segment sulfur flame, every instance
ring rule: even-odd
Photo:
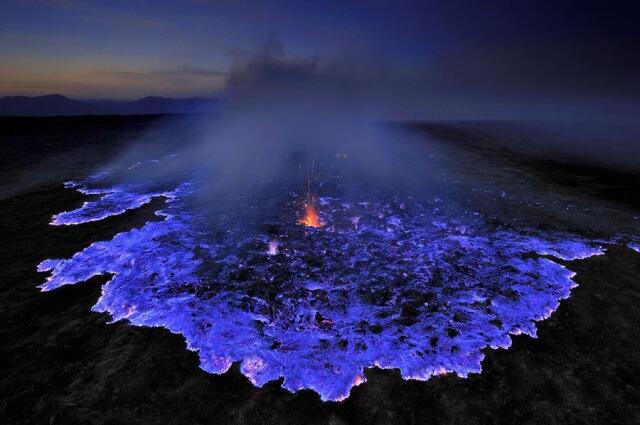
[[[324,223],[318,214],[315,204],[316,204],[314,196],[308,196],[304,204],[305,214],[303,217],[298,220],[298,223],[309,227],[313,227],[317,228],[322,227]]]
[[[278,250],[279,242],[276,240],[270,240],[268,244],[268,249],[267,253],[270,255],[274,255],[278,254]]]

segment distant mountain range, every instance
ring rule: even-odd
[[[77,100],[69,98],[59,94],[48,95],[35,97],[19,96],[0,97],[0,116],[66,116],[89,115],[133,115],[156,114],[191,113],[211,113],[216,111],[220,104],[220,99],[202,98],[187,98],[177,99],[161,97],[147,97],[133,101],[119,101],[99,99]]]

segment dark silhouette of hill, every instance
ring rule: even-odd
[[[177,99],[151,96],[133,101],[118,101],[102,99],[79,100],[71,99],[59,94],[48,95],[35,97],[19,96],[0,97],[0,116],[67,116],[90,115],[135,115],[158,114],[189,113],[206,113],[215,112],[219,104],[219,99],[201,98],[189,98]]]
[[[95,108],[94,106],[77,101],[58,94],[40,96],[36,97],[16,96],[6,97],[0,98],[0,115],[7,116],[36,116],[59,115],[87,115],[99,113],[99,109]]]

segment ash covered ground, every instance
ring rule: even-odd
[[[639,217],[637,170],[619,171],[533,143],[543,135],[511,123],[434,123],[406,125],[433,149],[429,159],[447,165],[434,177],[441,185],[424,197],[407,190],[346,190],[342,175],[350,173],[349,157],[320,158],[317,208],[324,226],[310,229],[296,222],[304,208],[300,179],[289,178],[257,196],[240,199],[244,211],[259,210],[249,221],[214,208],[200,213],[185,195],[198,186],[198,176],[186,176],[171,187],[151,187],[133,179],[87,178],[133,141],[147,134],[171,152],[176,131],[191,132],[189,118],[160,119],[151,118],[3,119],[4,176],[2,226],[11,241],[2,247],[8,276],[2,290],[4,347],[1,412],[8,423],[174,423],[515,423],[632,423],[638,420],[638,325]],[[183,335],[196,354],[186,350],[183,336],[131,324],[164,327]],[[124,269],[123,257],[135,256],[141,265]],[[173,158],[165,154],[159,161],[132,168],[157,167]],[[166,260],[162,270],[147,266]]]

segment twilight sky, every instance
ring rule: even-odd
[[[0,5],[0,95],[37,95],[57,92],[71,97],[128,99],[151,95],[179,97],[194,96],[213,96],[222,92],[233,67],[270,44],[280,45],[287,59],[322,61],[369,76],[372,90],[403,104],[410,116],[432,113],[436,108],[440,113],[492,115],[508,110],[524,114],[559,105],[569,112],[591,104],[610,113],[627,113],[637,107],[640,90],[640,15],[631,1],[453,0],[396,1],[390,0],[346,1],[279,0],[265,1],[205,0],[1,0]]]

